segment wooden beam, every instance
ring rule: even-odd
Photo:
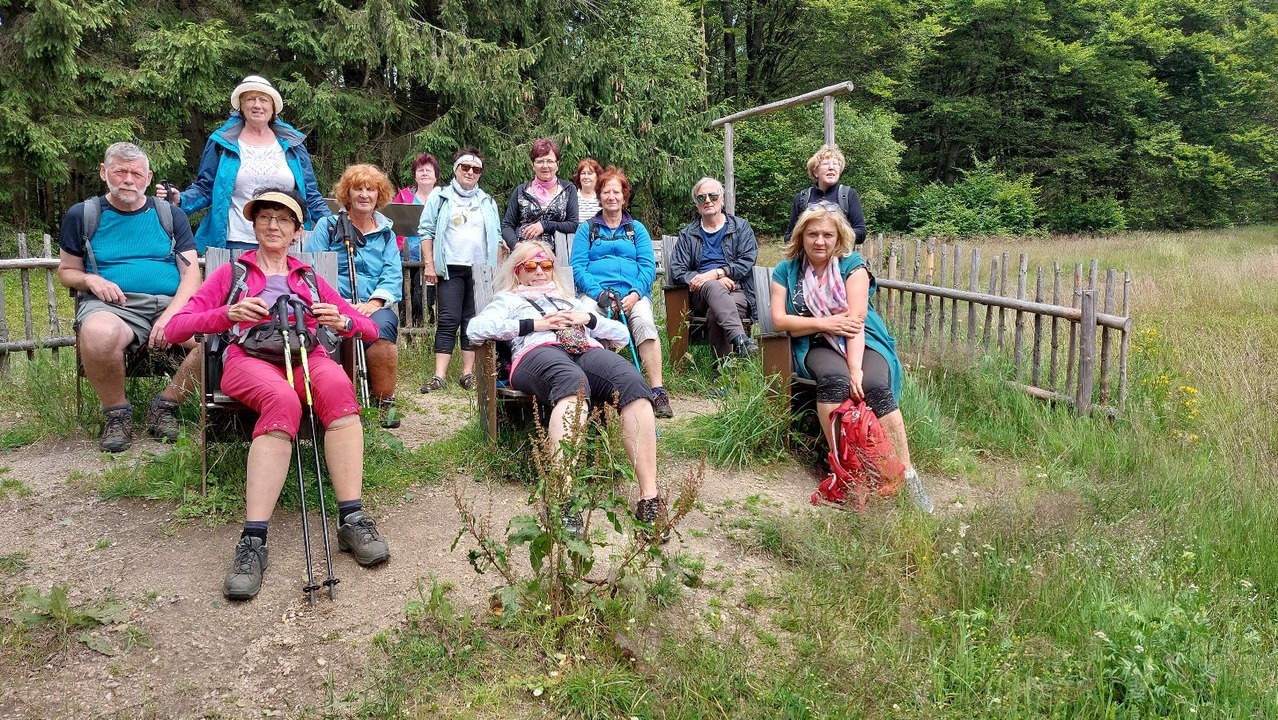
[[[832,97],[850,92],[855,88],[851,81],[846,81],[800,95],[758,106],[715,120],[710,125],[711,130],[716,128],[748,118],[787,108],[798,106],[828,96]]]

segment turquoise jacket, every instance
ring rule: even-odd
[[[429,197],[422,212],[417,234],[424,240],[431,240],[433,244],[433,261],[439,277],[448,279],[447,268],[448,260],[445,256],[443,237],[449,221],[451,204],[458,199],[450,183],[433,192]],[[488,264],[495,267],[498,263],[498,248],[502,244],[501,221],[496,201],[481,189],[478,190],[485,229],[485,240],[488,256]]]
[[[894,398],[899,402],[903,373],[903,369],[895,350],[896,343],[882,319],[874,309],[873,299],[877,286],[876,279],[870,274],[869,303],[864,328],[866,349],[871,349],[880,354],[888,364],[891,377],[891,387]],[[792,300],[802,281],[802,258],[784,260],[776,266],[772,274],[772,280],[786,288],[786,313],[798,316]],[[805,363],[811,336],[793,336],[790,341],[794,358],[794,370],[802,377],[810,379]],[[857,252],[839,260],[839,272],[845,281],[853,271],[866,265],[864,258]]]
[[[375,298],[383,300],[385,305],[390,306],[402,300],[402,261],[393,229],[393,222],[379,211],[373,215],[376,228],[373,232],[364,234],[364,245],[356,249],[354,256],[356,276],[359,292],[358,302],[366,302]],[[351,299],[348,259],[345,243],[335,236],[339,216],[328,216],[317,221],[304,246],[306,252],[336,252],[338,259],[338,291],[344,298]]]
[[[245,123],[238,111],[233,111],[225,124],[211,134],[202,155],[196,181],[181,193],[181,208],[189,215],[209,207],[195,234],[197,250],[203,254],[207,247],[226,247],[227,228],[234,183],[240,167],[239,137]],[[304,144],[305,136],[295,128],[277,118],[270,125],[284,151],[286,160],[294,176],[295,188],[304,199],[308,220],[306,227],[311,228],[316,220],[331,214],[318,188],[310,156]]]

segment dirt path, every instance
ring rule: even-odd
[[[444,485],[415,488],[411,502],[377,511],[380,527],[392,546],[393,559],[380,569],[360,569],[348,554],[335,553],[334,572],[341,579],[335,604],[324,597],[311,609],[300,591],[304,566],[298,514],[279,511],[272,521],[270,566],[261,595],[247,603],[227,603],[221,596],[221,581],[240,528],[236,524],[213,527],[177,520],[169,503],[101,500],[92,480],[106,465],[93,440],[46,442],[0,454],[1,477],[19,480],[32,492],[25,498],[12,491],[0,499],[0,557],[25,553],[26,568],[0,581],[4,593],[26,585],[46,592],[55,585],[67,585],[72,605],[121,602],[125,621],[92,631],[115,650],[109,657],[74,639],[33,665],[0,667],[0,718],[179,717],[257,718],[294,715],[366,687],[374,635],[401,622],[404,606],[435,579],[455,585],[454,600],[461,606],[486,607],[492,579],[474,574],[462,549],[448,552],[459,525],[451,494],[454,483],[470,497],[491,498],[496,528],[525,507],[525,488],[483,485],[467,477],[450,478]],[[778,465],[756,474],[707,469],[699,507],[669,549],[702,557],[707,580],[748,577],[754,586],[770,584],[776,569],[729,538],[739,516],[762,511],[775,514],[807,512],[813,477],[797,465]],[[415,399],[398,435],[410,448],[448,435],[470,417],[465,398],[446,395]],[[935,483],[938,507],[971,495],[973,489]],[[675,398],[678,417],[714,411],[710,401]],[[663,466],[663,478],[693,470],[695,463],[680,460]],[[711,591],[688,592],[688,612],[705,605]],[[138,447],[155,451],[158,447],[142,440]]]

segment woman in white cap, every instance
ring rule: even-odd
[[[477,383],[473,373],[475,354],[467,339],[467,325],[475,315],[473,265],[497,266],[502,241],[500,217],[496,201],[478,186],[483,170],[483,159],[475,148],[464,148],[455,154],[452,167],[454,176],[450,184],[430,194],[422,213],[418,233],[421,238],[425,280],[437,283],[438,320],[434,343],[435,357],[434,375],[420,390],[425,393],[444,389],[446,372],[460,332],[462,355],[462,373],[458,383],[466,390],[474,389]]]
[[[278,117],[283,108],[282,95],[264,77],[247,76],[231,93],[232,113],[227,122],[211,134],[202,155],[196,182],[181,192],[180,205],[187,215],[208,208],[209,212],[195,233],[196,246],[202,254],[208,247],[225,247],[233,249],[255,249],[258,245],[252,224],[244,219],[243,210],[258,189],[265,187],[293,187],[305,200],[307,214],[311,222],[331,214],[318,188],[310,156],[304,144],[305,135]],[[169,195],[163,186],[157,186],[156,195],[163,200]]]

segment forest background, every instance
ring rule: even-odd
[[[353,161],[377,162],[405,185],[411,156],[424,149],[446,161],[457,147],[474,143],[488,156],[483,186],[501,199],[531,174],[526,150],[535,136],[555,136],[563,147],[562,177],[585,155],[624,167],[636,186],[636,215],[668,233],[692,216],[687,191],[697,176],[722,174],[722,132],[707,130],[709,121],[730,112],[849,79],[857,88],[838,102],[838,141],[849,157],[843,180],[861,191],[871,230],[951,235],[1173,229],[1244,224],[1278,219],[1278,15],[1271,0],[814,0],[326,0],[265,5],[234,0],[18,0],[0,21],[0,227],[51,231],[68,205],[101,190],[96,167],[108,143],[133,138],[150,151],[156,176],[184,186],[192,179],[208,133],[227,118],[229,92],[245,74],[271,77],[286,97],[283,118],[306,132],[322,191]],[[808,183],[802,164],[821,142],[820,105],[742,122],[737,126],[738,211],[767,234],[782,230],[792,194]]]

